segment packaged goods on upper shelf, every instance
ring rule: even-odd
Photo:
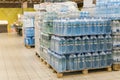
[[[42,3],[40,5],[40,9],[44,9],[48,12],[75,12],[79,11],[76,3],[74,2],[69,2],[71,1],[67,2],[55,3],[48,3],[50,2]]]

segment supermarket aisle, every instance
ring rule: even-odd
[[[92,72],[88,75],[83,75],[80,73],[73,73],[71,76],[70,74],[65,76],[64,77],[59,79],[57,77],[56,79],[56,74],[51,71],[53,70],[46,68],[48,67],[41,62],[39,60],[35,55],[34,49],[29,49],[25,48],[23,42],[23,38],[18,36],[15,34],[0,34],[0,80],[120,80],[120,71],[106,72],[108,71]]]

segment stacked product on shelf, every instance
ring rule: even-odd
[[[55,19],[53,23],[53,34],[51,38],[51,45],[49,50],[48,51],[49,57],[48,61],[51,66],[58,72],[75,71],[87,69],[105,68],[112,65],[113,60],[112,53],[112,45],[111,26],[111,20],[99,18],[87,18],[69,19],[64,18],[60,19]]]
[[[23,30],[24,42],[26,46],[34,46],[35,44],[35,40],[34,33],[35,35],[34,31],[35,33],[34,28],[34,20],[35,12],[24,12],[23,26]]]
[[[120,14],[119,16],[120,12],[120,7],[119,9],[120,5],[120,0],[96,0],[96,12],[97,16],[105,17],[113,19],[120,19]]]

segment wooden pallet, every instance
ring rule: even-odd
[[[112,66],[113,70],[118,71],[120,70],[120,62],[116,62],[115,64],[114,62]]]
[[[25,45],[26,48],[30,49],[36,47],[33,45]]]
[[[57,73],[56,74],[58,78],[62,78],[64,74],[65,73],[78,72],[82,72],[82,74],[87,75],[89,71],[90,70],[95,70],[97,69],[86,69],[82,70],[70,71],[61,72],[57,72],[47,61],[42,58],[36,53],[36,55],[40,60],[42,62],[46,65],[47,65],[47,67],[53,70],[53,73]],[[110,72],[111,70],[112,72],[112,70],[111,66],[109,66],[105,67],[106,70]],[[100,68],[103,69],[105,68]],[[98,69],[100,69],[99,67]]]

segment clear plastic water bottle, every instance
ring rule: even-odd
[[[98,31],[97,22],[98,24],[98,19],[95,19],[94,24],[94,34],[99,34]]]
[[[93,61],[92,66],[94,68],[99,68],[99,66],[100,62],[98,53],[93,53],[92,56]]]
[[[98,44],[96,36],[92,36],[90,37],[92,41],[92,45],[91,48],[92,50],[90,51],[94,52],[98,51]]]
[[[84,36],[83,39],[84,42],[83,47],[83,52],[89,52],[90,50],[89,40],[90,40],[88,36]]]
[[[82,45],[81,38],[80,37],[76,37],[75,40],[75,53],[82,53]]]
[[[76,21],[76,29],[75,27],[76,36],[81,35],[81,31],[80,33],[81,30],[81,28],[80,24],[81,24],[79,20],[79,19],[74,20]]]
[[[113,56],[112,52],[106,52],[107,58],[107,66],[111,66],[113,62]]]
[[[55,39],[55,52],[59,54],[65,54],[66,52],[66,42],[65,38],[61,38],[57,37]]]
[[[53,51],[55,51],[55,36],[52,36],[51,38],[51,42],[50,49]]]
[[[109,20],[107,20],[105,24],[106,24],[106,32],[107,34],[111,34],[111,30],[112,32],[111,27],[111,21]]]
[[[89,34],[88,33],[88,22],[85,18],[84,21],[84,25],[85,35]]]
[[[64,36],[65,34],[65,28],[66,24],[65,21],[67,20],[61,19],[61,35]]]
[[[65,25],[66,32],[66,36],[71,36],[73,31],[73,25],[72,27],[73,23],[73,20],[66,20],[66,27]]]
[[[77,56],[75,54],[71,54],[69,57],[69,70],[77,70]]]
[[[92,34],[96,34],[96,33],[95,29],[96,31],[95,27],[96,29],[95,20],[93,18],[91,22],[92,22],[91,28],[92,30]]]
[[[98,41],[97,39],[98,43],[98,50],[100,51],[104,51],[105,48],[103,47],[105,47],[104,38],[101,34],[99,37],[98,35]]]
[[[78,63],[78,70],[82,70],[85,69],[85,57],[83,53],[81,53],[77,55]]]
[[[92,67],[92,57],[91,53],[86,53],[85,56],[85,65],[86,69],[91,69]]]
[[[85,35],[85,31],[84,24],[84,20],[83,22],[81,18],[80,21],[80,29],[81,27],[80,31],[81,35]]]
[[[101,52],[100,54],[99,52],[100,62],[100,67],[106,67],[107,65],[107,57],[105,52]]]
[[[76,28],[77,28],[76,24],[76,20],[72,20],[72,26],[71,24],[72,30],[72,36],[76,36]]]
[[[105,38],[105,49],[108,50],[112,50],[112,39],[111,35],[106,35]]]
[[[66,43],[68,44],[66,44],[67,48],[67,53],[74,53],[75,52],[74,49],[74,39],[72,38],[68,38]]]
[[[54,60],[55,58],[54,62],[55,60],[55,65],[54,66],[58,72],[61,72],[66,71],[66,59],[64,55],[61,56],[61,55],[54,54]]]

